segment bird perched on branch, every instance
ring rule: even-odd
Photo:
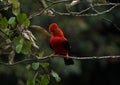
[[[74,64],[73,60],[69,58],[68,52],[69,54],[70,50],[70,46],[68,41],[67,38],[64,37],[64,33],[63,32],[58,26],[56,23],[52,23],[51,25],[50,23],[49,30],[52,34],[51,38],[50,39],[50,46],[54,51],[54,53],[50,55],[50,57],[54,57],[55,54],[64,55],[65,55],[64,61],[66,65],[70,65]]]

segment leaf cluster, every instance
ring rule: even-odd
[[[8,62],[9,64],[13,64],[15,61],[16,63],[15,59],[16,55],[24,55],[26,59],[29,58],[33,58],[30,56],[36,54],[36,52],[31,50],[35,49],[38,50],[39,48],[39,47],[36,43],[36,39],[30,30],[28,29],[30,25],[30,21],[26,13],[20,13],[20,2],[17,0],[12,0],[6,1],[8,0],[3,0],[2,3],[2,4],[6,4],[4,8],[0,10],[9,10],[10,7],[12,10],[12,16],[8,17],[10,18],[5,17],[3,13],[0,13],[0,46],[0,55],[1,57],[5,55],[9,56],[8,57]],[[49,72],[49,62],[41,62],[37,61],[39,62],[32,62],[31,64],[27,64],[26,69],[28,70],[32,70],[35,74],[31,77],[27,79],[27,85],[48,85],[50,82],[51,77],[54,77],[58,83],[61,80],[58,74],[54,71],[53,70]],[[38,51],[37,54],[39,54],[39,57],[43,57],[44,53],[45,52],[41,52],[40,55]],[[42,31],[46,34],[47,31],[42,29],[39,30]],[[2,59],[0,60],[3,62],[5,62]]]

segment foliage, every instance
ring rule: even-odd
[[[61,79],[58,74],[54,71],[52,69],[51,74],[54,78],[55,78],[58,83],[59,81],[60,83]]]
[[[26,55],[26,59],[28,57],[31,52],[32,48],[32,44],[34,48],[36,44],[37,47],[35,40],[34,42],[35,38],[29,30],[27,29],[30,24],[30,20],[29,19],[25,13],[20,13],[20,2],[19,4],[18,0],[11,0],[6,4],[12,4],[12,12],[14,15],[9,17],[9,19],[6,19],[8,18],[2,16],[2,14],[0,14],[0,38],[1,44],[0,42],[0,47],[2,47],[2,51],[1,49],[0,54],[1,55],[5,54],[10,55],[10,54],[13,50],[16,54],[22,54]],[[27,83],[27,85],[48,85],[50,81],[50,76],[52,76],[46,73],[41,73],[41,70],[47,69],[49,65],[49,63],[44,63],[34,62],[30,65],[29,63],[26,68],[29,70],[30,68],[34,70],[35,71],[37,71],[37,74],[33,75],[31,76],[33,77],[28,78]],[[38,55],[41,57],[43,57],[44,52],[42,52]],[[7,41],[9,38],[10,42],[8,43]],[[12,62],[14,62],[14,58],[13,58]],[[52,72],[53,75],[56,72]],[[3,3],[6,3],[4,0]],[[14,57],[14,56],[13,54],[12,57]],[[11,61],[11,60],[12,59],[8,60]],[[40,70],[40,71],[37,70],[41,69]],[[32,53],[34,53],[33,51]],[[11,56],[9,57],[11,58]],[[56,74],[57,76],[57,73]]]
[[[25,80],[26,85],[47,85],[52,82],[53,85],[54,80],[58,83],[65,80],[61,78],[66,78],[66,74],[68,77],[74,74],[78,76],[82,75],[87,81],[90,76],[93,68],[96,64],[96,62],[92,61],[84,62],[83,65],[83,69],[81,66],[82,61],[76,61],[74,66],[66,66],[60,61],[64,61],[60,58],[55,60],[54,59],[50,62],[46,61],[38,61],[39,58],[42,58],[47,55],[51,52],[48,46],[48,40],[47,36],[50,36],[46,29],[42,28],[43,25],[43,27],[48,28],[48,25],[52,22],[56,22],[64,32],[67,37],[69,38],[72,49],[72,55],[79,56],[83,56],[104,55],[116,55],[120,54],[119,51],[120,50],[119,45],[120,41],[119,40],[119,29],[116,29],[116,22],[118,26],[119,24],[120,13],[118,12],[119,8],[117,8],[108,14],[95,17],[74,17],[74,13],[79,13],[77,12],[83,9],[81,8],[85,9],[89,4],[85,2],[82,2],[82,5],[78,4],[74,6],[71,6],[68,10],[64,7],[70,5],[69,1],[65,2],[63,2],[55,0],[44,0],[38,1],[30,0],[29,2],[24,0],[0,0],[0,55],[0,62],[7,62],[7,65],[11,65],[15,62],[21,61],[25,59],[33,59],[34,61],[27,63],[14,66],[12,68],[5,66],[1,66],[0,71],[0,75],[5,72],[5,74],[9,75],[13,72],[16,72],[14,73],[18,80],[20,79]],[[53,16],[55,10],[57,10],[64,13],[63,14],[63,15],[67,12],[72,15],[68,16],[64,16],[48,17],[49,16]],[[97,63],[98,64],[99,63],[101,68],[105,68],[106,67],[108,62],[113,63],[119,61],[117,60],[110,60],[106,61],[102,61]],[[94,0],[93,5],[97,3],[102,4],[107,3],[106,0]],[[98,7],[99,10],[105,10],[110,7],[108,6],[104,7]],[[29,29],[31,26],[31,24],[38,24],[42,26],[37,26],[33,25],[32,25],[34,29]],[[87,70],[89,75],[86,77],[84,70]],[[110,19],[111,20],[106,21],[103,17]],[[88,12],[92,13],[91,9],[90,11],[86,11],[85,13],[89,13]],[[94,8],[91,8],[94,12],[95,10],[96,5]],[[33,30],[36,30],[40,32],[39,34],[35,31]],[[37,16],[41,14],[43,16]],[[9,14],[6,14],[6,10],[7,12]],[[88,0],[91,1],[93,0]],[[16,71],[14,70],[17,69]]]

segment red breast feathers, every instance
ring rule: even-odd
[[[68,51],[64,46],[64,41],[67,41],[67,39],[65,38],[63,33],[61,29],[60,29],[56,23],[52,23],[49,27],[49,31],[52,33],[52,37],[50,39],[50,44],[53,49],[55,53],[55,54],[66,55],[66,54]]]

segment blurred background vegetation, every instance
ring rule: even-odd
[[[32,17],[32,19],[30,19],[30,25],[38,25],[42,27],[47,30],[48,30],[49,25],[54,22],[58,24],[58,25],[63,31],[65,35],[68,39],[70,43],[72,51],[70,55],[73,56],[83,57],[86,56],[103,56],[110,55],[108,56],[116,55],[120,55],[120,29],[116,28],[115,26],[116,24],[119,28],[120,26],[120,14],[119,9],[120,11],[120,6],[119,6],[109,12],[103,15],[95,16],[79,17],[81,16],[59,16],[61,15],[50,16],[44,15]],[[89,60],[74,60],[75,64],[71,66],[68,66],[64,65],[63,59],[59,57],[50,60],[48,69],[52,69],[57,72],[61,79],[62,80],[58,83],[56,82],[54,78],[51,78],[49,85],[76,85],[74,84],[83,85],[120,85],[120,61],[118,58],[114,59]],[[0,67],[0,85],[26,85],[28,78],[30,81],[30,78],[34,75],[35,71],[27,68],[29,68],[29,63],[22,64],[20,64],[13,66],[6,66],[1,64]],[[20,13],[24,13],[28,16],[35,12],[44,8],[41,3],[41,0],[19,0],[20,4]],[[52,51],[49,46],[49,37],[44,35],[43,34],[38,32],[33,29],[29,29],[33,34],[36,37],[38,46],[39,46],[41,55],[46,56],[52,53]],[[2,10],[4,0],[0,0],[0,14],[8,19],[12,16],[14,16],[11,11],[13,9],[9,8],[8,10]],[[79,4],[72,8],[72,10],[77,11],[78,11],[87,7],[89,3],[87,3],[82,2],[85,4]],[[65,11],[64,7],[66,3],[59,3],[52,7],[60,11]],[[15,57],[16,61],[24,59],[26,55],[17,53]],[[3,62],[7,62],[7,56],[5,55],[0,55],[0,61]],[[110,0],[108,2],[120,3],[119,2],[118,0]],[[106,0],[102,0],[99,2],[100,0],[96,0],[95,4],[96,3],[102,3]],[[105,7],[98,8],[102,10],[107,8],[107,6]],[[112,21],[112,22],[107,21],[106,19],[108,19]],[[27,84],[29,85],[34,85],[32,84]],[[15,1],[17,0],[12,0]]]

